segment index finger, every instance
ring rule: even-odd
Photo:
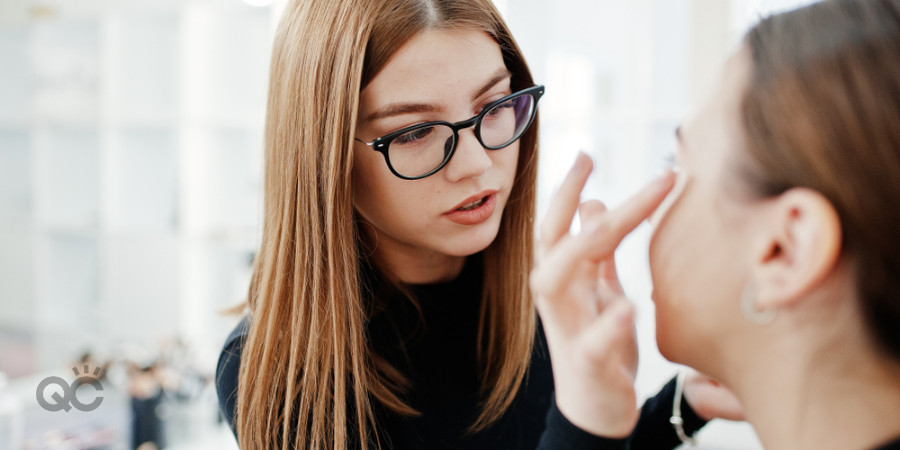
[[[623,204],[603,215],[599,219],[591,224],[583,234],[588,241],[582,243],[584,250],[589,257],[594,260],[607,258],[618,246],[625,237],[652,214],[660,205],[674,186],[675,176],[673,172],[669,171],[655,180]]]
[[[553,195],[549,208],[541,225],[540,238],[540,245],[545,249],[553,246],[568,232],[579,204],[580,194],[593,168],[592,160],[584,152],[580,152],[572,168],[567,175],[557,192]]]
[[[579,235],[562,238],[554,248],[546,253],[541,264],[542,269],[536,272],[531,285],[546,293],[559,292],[564,286],[568,285],[575,276],[580,265],[586,262],[597,264],[610,259],[622,240],[661,204],[667,193],[672,189],[674,182],[674,174],[670,172],[650,184],[624,204],[614,210],[603,215]]]

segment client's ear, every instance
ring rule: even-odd
[[[841,227],[838,215],[831,203],[821,193],[805,188],[793,188],[775,198],[766,213],[766,222],[763,226],[763,245],[756,263],[754,277],[757,307],[764,309],[772,308],[779,309],[790,306],[801,299],[823,281],[838,262],[842,239]]]

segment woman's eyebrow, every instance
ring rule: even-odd
[[[405,114],[416,113],[423,113],[440,112],[441,108],[431,104],[417,103],[392,103],[372,113],[366,117],[365,121],[372,121],[388,117]]]
[[[488,91],[497,84],[506,79],[511,77],[509,70],[504,67],[495,72],[495,73],[490,79],[487,83],[486,83],[473,95],[472,100],[473,102]]]
[[[433,104],[421,103],[402,103],[391,103],[368,115],[365,119],[367,121],[372,121],[388,117],[405,114],[416,113],[427,113],[440,112],[442,108]],[[496,72],[485,84],[476,91],[472,98],[473,102],[496,85],[511,76],[511,73],[504,67]]]

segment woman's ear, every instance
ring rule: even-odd
[[[766,218],[762,243],[754,272],[754,280],[757,289],[756,306],[761,309],[782,309],[793,305],[818,286],[838,263],[842,240],[841,224],[837,212],[829,201],[817,191],[805,188],[793,188],[778,196],[764,213]]]

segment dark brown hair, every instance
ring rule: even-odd
[[[807,187],[827,197],[839,215],[842,228],[842,256],[853,262],[856,272],[857,290],[865,320],[875,341],[890,355],[900,360],[900,15],[900,0],[830,0],[764,19],[747,34],[745,42],[752,55],[753,69],[742,107],[751,163],[745,177],[757,194],[774,196],[794,187]]]

